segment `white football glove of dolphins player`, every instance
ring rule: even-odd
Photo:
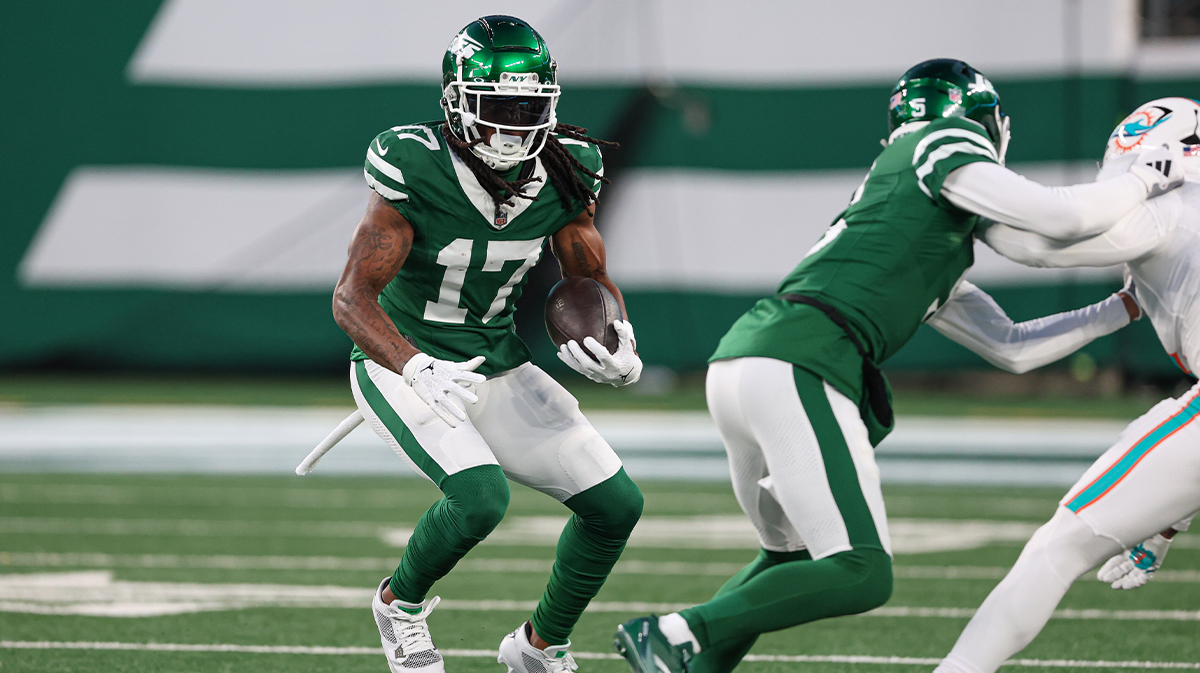
[[[586,353],[577,341],[571,340],[561,346],[558,355],[563,362],[579,373],[597,383],[606,383],[619,387],[634,383],[639,379],[643,367],[642,362],[636,351],[636,343],[631,323],[623,320],[617,320],[613,324],[619,340],[616,353],[609,353],[607,349],[594,338],[590,336],[584,339],[583,346],[594,355],[594,359]]]
[[[452,394],[469,404],[477,403],[478,397],[467,387],[485,381],[484,376],[473,371],[485,361],[485,356],[478,356],[466,362],[453,362],[437,359],[423,352],[419,352],[408,360],[401,371],[404,380],[422,400],[444,421],[452,428],[457,426],[457,422],[468,420],[465,411],[450,398]]]
[[[1151,580],[1154,574],[1161,566],[1172,540],[1159,533],[1137,545],[1132,549],[1112,557],[1099,570],[1097,576],[1100,581],[1107,582],[1115,589],[1124,590],[1132,589],[1142,586]]]
[[[1182,148],[1174,144],[1148,149],[1139,153],[1128,171],[1138,176],[1146,185],[1149,191],[1149,198],[1168,192],[1184,183],[1184,173]]]

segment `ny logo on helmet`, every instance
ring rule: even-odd
[[[519,73],[501,72],[498,80],[502,83],[525,84],[537,84],[539,80],[538,73]]]
[[[447,50],[451,53],[463,59],[469,59],[476,53],[484,48],[483,45],[463,32],[455,36]]]
[[[984,77],[981,73],[976,72],[975,79],[970,85],[968,91],[968,95],[980,92],[988,92],[995,94],[995,90],[991,82]]]

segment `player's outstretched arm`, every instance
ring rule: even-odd
[[[1169,242],[1182,208],[1182,203],[1176,194],[1168,194],[1139,205],[1108,230],[1098,235],[1078,239],[1062,241],[1000,223],[992,223],[979,233],[981,239],[1002,256],[1025,265],[1037,267],[1101,267],[1130,262],[1157,251]]]
[[[942,308],[926,322],[944,335],[976,353],[995,366],[1013,373],[1023,373],[1065,357],[1095,339],[1113,332],[1140,316],[1140,311],[1131,294],[1122,291],[1096,304],[1076,310],[1015,324],[991,297],[968,281],[962,281]]]
[[[597,341],[589,336],[582,345],[572,340],[561,347],[559,354],[560,359],[573,369],[596,382],[622,386],[634,383],[640,378],[642,363],[637,353],[632,324],[628,320],[628,313],[620,290],[607,274],[605,245],[594,224],[593,213],[587,209],[553,235],[551,245],[564,277],[574,276],[591,278],[606,287],[617,301],[625,319],[614,324],[620,341],[617,353],[610,353]]]
[[[333,299],[333,314],[335,321],[371,360],[400,374],[408,360],[419,351],[404,339],[378,302],[378,295],[400,270],[411,249],[414,233],[408,221],[377,193],[371,192],[367,211],[357,227],[349,247],[349,258],[335,289]]]
[[[955,206],[997,222],[1057,240],[1075,240],[1107,231],[1146,199],[1168,191],[1182,184],[1182,161],[1162,161],[1159,155],[1168,151],[1160,148],[1146,151],[1131,164],[1128,171],[1101,181],[1065,187],[1047,187],[1027,179],[997,163],[983,162],[971,163],[956,169],[945,178],[940,194]]]

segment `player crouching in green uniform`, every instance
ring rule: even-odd
[[[708,603],[665,616],[636,618],[620,626],[615,644],[636,673],[725,673],[738,664],[761,634],[821,619],[863,612],[885,604],[892,592],[891,547],[873,447],[892,429],[890,388],[877,366],[897,352],[924,322],[1010,371],[1024,371],[1047,363],[1127,324],[1138,312],[1131,298],[1116,296],[1084,309],[1015,325],[989,297],[961,278],[973,262],[973,233],[982,216],[1059,239],[1103,232],[1148,198],[1182,181],[1154,168],[1164,157],[1144,154],[1130,172],[1106,181],[1064,188],[1044,188],[1003,167],[1009,125],[992,84],[964,62],[940,58],[913,66],[897,83],[889,103],[890,137],[845,211],[778,288],[776,296],[761,300],[734,324],[711,359],[707,379],[707,403],[726,445],[735,495],[760,535],[760,557],[729,580]],[[1091,320],[1096,329],[1072,329]]]
[[[609,575],[641,513],[643,499],[612,450],[581,413],[574,397],[529,360],[529,351],[513,330],[513,312],[528,270],[539,260],[548,239],[566,275],[591,277],[606,286],[624,307],[619,290],[607,276],[603,243],[593,224],[593,206],[604,178],[599,142],[585,136],[586,130],[556,123],[556,67],[542,38],[525,22],[508,16],[488,16],[471,23],[454,38],[443,60],[445,121],[394,127],[371,141],[365,165],[366,181],[374,191],[350,246],[349,260],[335,291],[333,315],[355,344],[350,375],[355,402],[376,433],[415,470],[435,483],[445,495],[420,518],[395,573],[378,585],[372,607],[389,667],[395,673],[440,673],[445,668],[425,621],[440,599],[425,600],[433,584],[499,524],[510,499],[506,477],[557,499],[574,513],[561,536],[548,586],[531,619],[501,641],[498,660],[519,673],[566,673],[577,668],[567,650],[571,629]],[[596,353],[598,362],[580,362],[569,353],[559,356],[593,380],[620,386],[637,381],[641,368],[629,322],[617,321],[620,344],[617,353]]]

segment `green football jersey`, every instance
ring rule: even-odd
[[[895,354],[942,303],[973,262],[973,233],[978,217],[951,204],[941,194],[942,183],[952,171],[974,161],[997,162],[997,151],[981,125],[963,118],[943,118],[926,124],[914,122],[915,129],[897,138],[881,152],[847,207],[818,243],[780,284],[776,293],[809,295],[837,308],[848,320],[877,365]],[[853,399],[861,399],[861,359],[842,331],[817,309],[775,298],[762,299],[736,322],[722,340],[712,360],[758,355],[785,360],[815,372]]]
[[[542,180],[525,186],[525,193],[538,197],[536,201],[512,198],[513,206],[497,206],[461,159],[450,149],[441,134],[442,121],[393,128],[378,135],[369,145],[364,172],[368,185],[389,202],[414,227],[413,247],[399,273],[383,290],[378,299],[400,333],[410,338],[421,350],[437,358],[460,362],[482,354],[487,360],[477,371],[489,375],[512,369],[529,360],[529,350],[514,332],[513,313],[529,270],[538,262],[550,237],[579,214],[584,206],[576,201],[566,210],[539,157],[525,162],[504,176],[513,180],[523,168]],[[561,136],[558,141],[588,169],[602,175],[602,157],[597,146]],[[598,194],[601,182],[583,174],[577,173]],[[351,359],[368,359],[356,345]]]

